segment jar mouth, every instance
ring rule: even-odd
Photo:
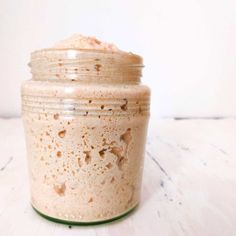
[[[50,48],[36,51],[31,54],[31,61],[29,64],[34,80],[57,80],[61,81],[66,80],[84,82],[93,82],[124,83],[139,83],[143,66],[143,59],[138,55],[121,51],[111,51],[87,49],[70,49],[72,48],[64,49]]]
[[[35,51],[31,53],[31,57],[38,54],[52,52],[59,52],[57,53],[64,52],[73,51],[79,54],[80,53],[87,53],[104,54],[117,54],[124,55],[124,56],[132,58],[137,60],[140,62],[142,62],[142,57],[137,54],[131,53],[133,52],[128,52],[120,50],[116,51],[109,50],[93,49],[74,48],[73,48],[44,48],[46,49],[35,50]]]

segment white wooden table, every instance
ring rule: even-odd
[[[179,120],[167,119],[159,120],[152,119],[149,127],[149,131],[143,181],[142,200],[138,209],[131,215],[119,221],[113,223],[96,226],[69,226],[53,223],[42,218],[33,211],[29,203],[26,155],[22,123],[20,119],[0,119],[0,232],[0,236],[13,235],[38,235],[42,236],[53,235],[111,236],[154,236],[158,235],[163,236],[236,236],[236,119]]]

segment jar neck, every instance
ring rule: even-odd
[[[142,74],[142,70],[143,66],[141,57],[132,53],[120,52],[116,52],[93,50],[62,49],[61,49],[43,49],[45,50],[36,51],[31,54],[31,63],[30,61],[31,72],[33,76],[33,80],[56,81],[64,81],[92,83],[124,84],[136,84],[140,83],[140,78]]]

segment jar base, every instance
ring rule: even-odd
[[[114,221],[119,220],[122,218],[124,218],[132,213],[138,208],[138,204],[133,207],[124,213],[115,217],[111,218],[111,219],[96,221],[88,222],[70,221],[60,219],[49,216],[46,215],[38,210],[31,204],[31,205],[35,212],[41,216],[42,217],[48,220],[53,222],[62,224],[67,225],[79,225],[84,226],[95,225],[109,223]]]

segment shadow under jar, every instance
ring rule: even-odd
[[[142,58],[134,54],[122,52],[110,52],[95,50],[55,49],[46,49],[32,52],[30,65],[33,78],[22,85],[22,117],[24,122],[27,150],[31,195],[31,203],[36,211],[49,219],[66,223],[97,223],[115,219],[132,210],[139,203],[147,126],[149,118],[149,105],[150,91],[148,87],[140,84],[142,66]]]

